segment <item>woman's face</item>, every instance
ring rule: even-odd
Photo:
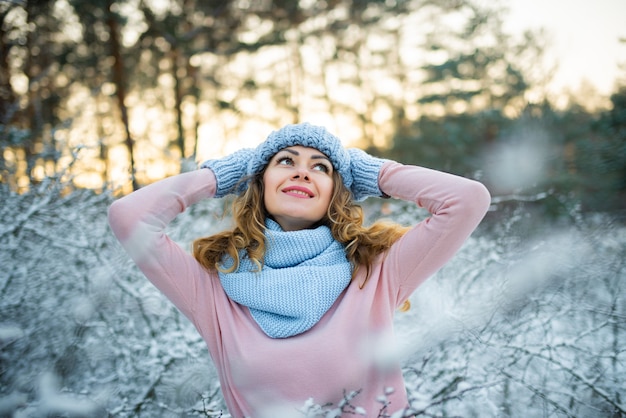
[[[272,157],[263,175],[264,191],[263,199],[267,211],[278,224],[286,231],[291,231],[309,228],[324,217],[329,206],[333,191],[334,183],[332,175],[333,167],[329,159],[322,153],[316,149],[302,146],[291,146],[280,151]]]

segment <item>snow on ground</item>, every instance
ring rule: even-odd
[[[622,388],[626,387],[626,300],[625,250],[626,228],[603,216],[574,216],[572,222],[557,224],[538,219],[529,208],[521,206],[492,212],[455,258],[413,294],[411,311],[397,314],[396,337],[387,336],[377,345],[375,354],[381,363],[401,357],[413,410],[419,416],[479,416],[483,417],[604,416],[626,414]],[[50,182],[23,196],[0,189],[0,347],[0,416],[32,417],[45,416],[226,416],[213,366],[203,343],[189,322],[145,280],[113,239],[106,222],[106,211],[112,197],[82,190],[64,194],[62,186]],[[224,227],[221,202],[207,200],[180,217],[170,229],[173,238],[188,248],[192,239]],[[383,214],[407,225],[419,221],[426,214],[404,203],[372,202],[366,207],[371,217]],[[340,416],[338,406],[326,407],[308,403],[297,416]],[[347,398],[342,406],[359,414],[363,412]]]

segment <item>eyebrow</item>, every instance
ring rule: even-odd
[[[318,155],[313,155],[312,154],[311,159],[322,159],[326,160],[330,163],[331,162],[329,158],[326,156],[322,154],[316,154]],[[291,153],[292,155],[299,156],[300,154],[299,152],[290,148],[285,148],[280,151],[285,151]]]

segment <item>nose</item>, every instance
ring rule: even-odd
[[[310,181],[308,169],[307,168],[303,166],[298,166],[300,167],[297,167],[295,172],[292,177],[292,179],[301,179],[306,181]]]

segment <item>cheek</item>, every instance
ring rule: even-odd
[[[262,197],[261,197],[266,208],[268,207],[268,200],[272,200],[270,199],[268,199],[268,192],[270,189],[268,181],[267,181],[265,175],[263,178],[263,188]]]
[[[334,186],[334,181],[331,179],[323,185],[323,194],[325,198],[329,203],[331,199],[333,194]]]
[[[276,203],[276,191],[278,184],[275,178],[271,174],[265,173],[263,177],[263,187],[262,200],[264,204],[267,211],[271,212],[275,209]]]

